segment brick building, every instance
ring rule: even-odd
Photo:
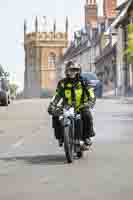
[[[103,5],[103,12],[105,17],[109,19],[110,18],[115,18],[117,13],[116,10],[117,4],[117,0],[104,0]]]

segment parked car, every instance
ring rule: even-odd
[[[98,79],[95,73],[89,72],[82,72],[81,76],[85,81],[86,79],[87,83],[93,87],[95,92],[96,97],[101,98],[103,94],[103,85],[102,81]]]
[[[10,105],[10,93],[8,81],[4,78],[0,78],[0,104],[3,106],[8,106],[9,103]]]

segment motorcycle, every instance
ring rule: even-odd
[[[82,122],[80,114],[76,112],[74,107],[72,106],[70,107],[64,107],[66,108],[57,107],[57,112],[54,113],[58,113],[60,122],[61,122],[63,129],[63,139],[64,149],[66,157],[68,163],[72,163],[73,161],[74,155],[75,153],[77,157],[80,158],[83,156],[83,152],[82,145],[83,145],[82,138]]]

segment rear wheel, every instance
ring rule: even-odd
[[[75,135],[77,143],[76,144],[76,154],[79,159],[83,157],[83,151],[82,151],[80,142],[82,139],[82,123],[81,119],[80,119],[76,121],[76,131]]]
[[[72,163],[73,159],[73,143],[72,128],[68,126],[64,128],[64,150],[66,155],[67,161],[68,163]]]

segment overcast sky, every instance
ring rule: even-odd
[[[16,81],[20,88],[23,88],[24,70],[24,61],[23,38],[23,22],[26,18],[28,22],[28,30],[31,31],[33,27],[33,20],[37,14],[39,17],[41,23],[41,16],[47,16],[47,22],[52,30],[52,22],[56,17],[57,23],[57,30],[64,30],[64,26],[63,24],[65,21],[65,16],[69,15],[70,32],[72,32],[76,29],[83,26],[84,22],[84,5],[86,0],[21,0],[23,1],[15,0],[1,0],[0,5],[0,44],[0,62],[7,71],[10,72],[12,81]],[[97,0],[98,3],[99,13],[101,13],[102,5],[102,0]]]

